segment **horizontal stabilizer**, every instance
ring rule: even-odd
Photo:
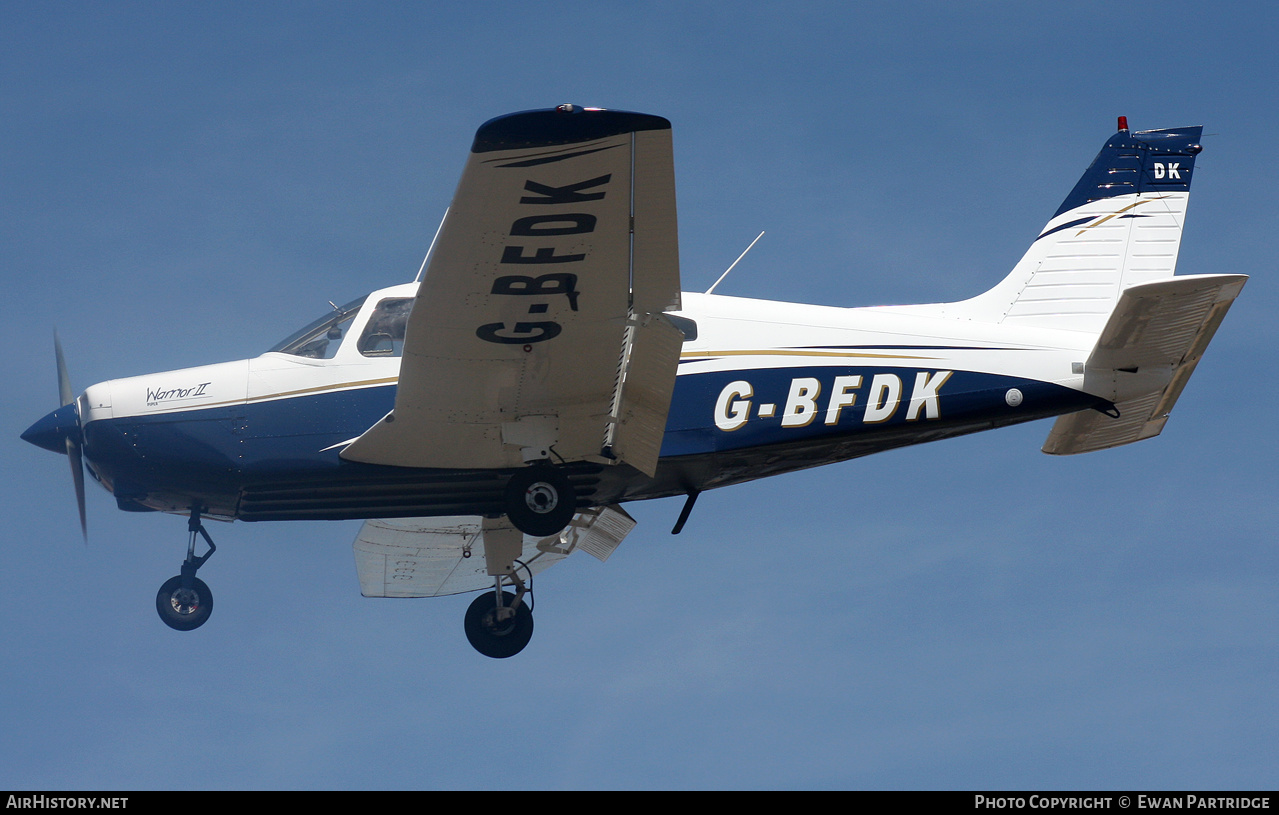
[[[429,597],[449,595],[491,588],[494,580],[487,572],[481,516],[450,516],[366,521],[353,545],[362,595],[369,597]],[[604,561],[635,525],[635,521],[617,505],[582,510],[562,533],[546,538],[524,536],[517,572],[522,579],[547,569],[579,548]]]
[[[1229,308],[1248,278],[1244,275],[1203,275],[1171,278],[1130,287],[1123,292],[1084,368],[1084,390],[1113,404],[1115,411],[1086,410],[1060,417],[1054,425],[1042,451],[1059,455],[1089,452],[1135,442],[1158,435],[1187,382]]]

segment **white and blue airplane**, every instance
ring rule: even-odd
[[[84,532],[83,466],[125,509],[187,515],[189,538],[181,574],[164,583],[157,596],[158,615],[173,629],[192,630],[209,619],[213,595],[196,574],[215,548],[202,520],[366,519],[354,545],[362,594],[372,597],[421,597],[482,591],[466,613],[464,629],[473,646],[488,657],[512,657],[531,639],[531,576],[579,549],[605,560],[634,525],[622,503],[686,495],[674,532],[681,530],[697,496],[706,490],[900,447],[1055,416],[1043,450],[1054,455],[1095,451],[1156,436],[1247,276],[1230,274],[1173,276],[1202,127],[1130,132],[1125,118],[1013,270],[984,294],[956,303],[840,308],[680,292],[671,123],[657,116],[563,105],[495,118],[479,128],[453,200],[419,281],[386,288],[330,311],[257,358],[102,382],[73,398],[60,346],[57,350],[61,405],[22,434],[28,442],[69,455]]]

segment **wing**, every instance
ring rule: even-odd
[[[653,115],[563,107],[502,116],[481,126],[408,320],[395,410],[343,451],[342,458],[370,463],[439,468],[504,468],[556,455],[557,460],[625,460],[650,474],[655,467],[683,336],[660,313],[679,308],[678,247],[669,121]]]
[[[476,516],[367,520],[353,544],[362,594],[367,597],[433,597],[491,588],[494,578],[487,573],[481,517]],[[561,534],[541,539],[524,535],[520,574],[537,574],[580,548],[603,562],[635,525],[635,521],[617,505],[583,510]]]
[[[1089,452],[1139,441],[1159,434],[1203,353],[1247,279],[1245,275],[1198,275],[1174,277],[1125,289],[1085,366],[1085,390],[1108,400],[1116,407],[1114,416],[1089,409],[1057,418],[1042,451],[1059,455]]]

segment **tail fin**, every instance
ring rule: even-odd
[[[945,314],[961,318],[1100,333],[1125,287],[1171,277],[1174,273],[1195,160],[1200,150],[1201,126],[1130,133],[1122,116],[1119,131],[1112,136],[1013,271],[990,291],[969,300],[947,305]]]

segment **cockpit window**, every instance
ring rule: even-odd
[[[388,298],[380,301],[367,323],[357,345],[359,352],[365,356],[401,356],[407,322],[415,298]]]
[[[327,313],[272,347],[269,351],[316,359],[330,359],[335,355],[344,332],[365,301],[367,294],[339,308],[335,306]]]

